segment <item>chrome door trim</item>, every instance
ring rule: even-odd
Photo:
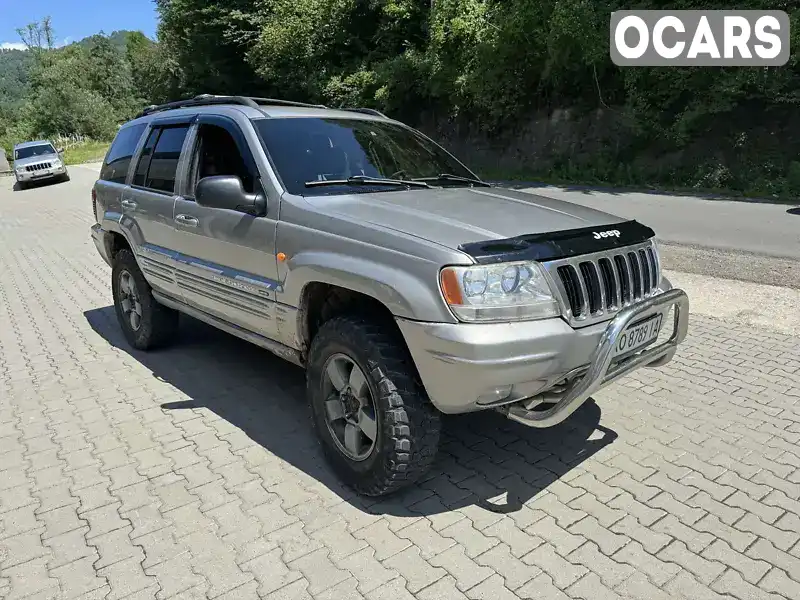
[[[186,255],[176,251],[146,243],[141,248],[142,253],[168,260],[172,262],[175,268],[183,270],[187,267],[195,271],[199,275],[217,283],[228,285],[232,288],[256,295],[274,302],[273,292],[283,292],[283,286],[281,282],[198,258]]]

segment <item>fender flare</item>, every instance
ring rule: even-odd
[[[106,213],[102,221],[101,225],[106,234],[104,237],[104,243],[109,256],[111,256],[111,247],[110,249],[111,234],[117,234],[122,236],[127,243],[138,262],[138,254],[137,249],[139,246],[134,239],[137,234],[142,237],[134,220],[119,213]],[[130,226],[127,227],[123,225],[123,220],[130,221]]]
[[[423,321],[446,321],[449,310],[440,294],[435,280],[425,281],[405,270],[398,269],[382,263],[377,263],[365,258],[329,252],[310,251],[297,254],[287,263],[288,271],[283,284],[281,294],[286,299],[286,303],[299,308],[307,286],[312,283],[323,283],[336,286],[371,297],[385,306],[395,317]],[[302,330],[301,323],[297,321],[298,335]],[[302,313],[298,311],[298,320]]]

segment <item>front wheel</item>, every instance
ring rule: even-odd
[[[341,316],[325,322],[313,340],[308,357],[307,390],[314,424],[326,457],[339,476],[358,493],[369,496],[380,496],[394,492],[414,482],[429,469],[436,455],[440,432],[440,417],[416,379],[414,367],[402,342],[380,325],[359,317]]]
[[[140,270],[133,254],[125,249],[116,254],[112,271],[112,291],[115,309],[120,326],[129,344],[139,350],[148,350],[165,345],[174,338],[178,325],[178,312],[159,304],[153,296],[151,288]]]

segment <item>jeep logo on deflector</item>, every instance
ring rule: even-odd
[[[600,239],[610,237],[615,237],[620,238],[620,230],[607,230],[609,231],[597,232],[593,232],[594,239]]]

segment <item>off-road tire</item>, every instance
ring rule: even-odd
[[[332,318],[322,325],[313,340],[307,360],[307,393],[311,409],[313,423],[326,458],[339,477],[358,493],[367,496],[387,495],[415,482],[429,469],[437,454],[441,425],[439,413],[432,405],[417,378],[412,360],[402,340],[386,326],[361,317],[346,315]],[[369,457],[359,462],[351,460],[338,449],[326,422],[323,393],[323,369],[328,358],[335,354],[344,354],[354,361],[365,374],[376,409],[377,432],[376,443]]]
[[[157,302],[152,294],[152,289],[144,277],[131,251],[123,248],[115,256],[112,271],[112,291],[115,309],[120,326],[126,339],[130,345],[136,349],[145,351],[165,346],[174,339],[177,332],[179,317],[178,311],[164,306]],[[137,331],[132,328],[130,322],[124,315],[120,300],[120,274],[125,271],[129,272],[135,283],[142,308],[141,323]]]
[[[60,178],[60,182],[63,183],[69,182],[71,179],[69,174],[67,173],[66,173]]]
[[[26,190],[28,186],[27,183],[24,183],[20,181],[17,181],[18,191],[22,191]]]

